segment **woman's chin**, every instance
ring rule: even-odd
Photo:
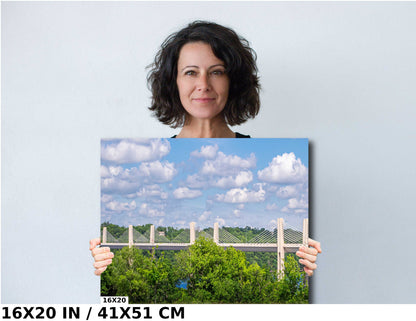
[[[221,109],[220,111],[206,110],[199,110],[201,111],[197,111],[190,113],[188,111],[188,115],[189,115],[191,120],[194,121],[211,121],[215,120],[220,117]]]

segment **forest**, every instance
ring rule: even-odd
[[[115,254],[113,262],[101,276],[101,296],[129,296],[129,303],[308,303],[308,286],[305,273],[301,270],[296,256],[290,254],[285,257],[285,271],[279,276],[276,271],[276,253],[245,253],[230,247],[226,249],[217,245],[211,240],[200,236],[195,243],[185,250],[179,251],[162,251],[155,249],[151,251],[146,251],[135,248],[124,247],[120,250],[113,250]],[[125,232],[123,228],[104,223],[114,237],[119,237]],[[165,228],[166,235],[171,237],[180,232],[172,228]],[[139,227],[139,232],[143,233],[148,230],[148,226]]]

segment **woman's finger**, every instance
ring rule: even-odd
[[[99,254],[104,254],[102,253],[110,252],[110,248],[108,247],[99,247],[101,248],[96,248],[92,250],[92,256],[94,257]]]
[[[105,260],[112,259],[114,256],[115,255],[111,252],[105,252],[107,253],[97,254],[98,255],[94,256],[95,262],[97,262]]]
[[[96,269],[94,272],[95,275],[99,275],[103,273],[106,269],[108,267],[104,267],[102,268]]]
[[[317,264],[315,263],[313,263],[305,259],[300,259],[299,262],[309,269],[311,270],[315,270],[317,268]]]
[[[316,255],[312,255],[300,250],[296,252],[296,255],[309,261],[313,263],[315,263],[317,258]]]
[[[108,265],[112,263],[112,259],[107,259],[107,260],[95,262],[93,265],[96,269],[97,269],[108,266]]]
[[[303,252],[310,255],[317,256],[318,252],[318,250],[314,248],[304,247],[306,246],[300,246],[299,251]]]
[[[314,271],[306,267],[304,267],[304,270],[308,276],[312,276],[314,272]]]
[[[314,240],[310,238],[309,237],[308,244],[308,245],[313,247],[314,248],[320,253],[322,252],[320,242]]]
[[[90,242],[90,250],[92,250],[97,246],[101,244],[101,242],[100,238],[94,238],[96,239],[91,239]]]

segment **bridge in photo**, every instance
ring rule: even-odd
[[[226,230],[226,228],[219,228],[218,223],[214,223],[212,234],[206,231],[200,231],[195,228],[196,222],[190,222],[190,228],[184,231],[173,239],[169,240],[162,232],[156,231],[154,225],[150,225],[150,230],[144,234],[138,232],[130,225],[127,232],[117,239],[107,232],[107,227],[103,227],[102,242],[101,246],[105,246],[115,249],[119,249],[128,246],[148,250],[156,249],[161,250],[183,250],[194,244],[195,240],[201,237],[213,240],[217,245],[225,248],[232,247],[238,250],[249,252],[273,252],[277,253],[277,268],[278,272],[283,271],[284,267],[283,261],[285,253],[295,253],[301,245],[308,246],[308,219],[303,219],[303,229],[301,231],[284,223],[283,218],[277,218],[277,227],[271,231],[266,229],[262,232],[254,237],[250,240],[241,240]]]

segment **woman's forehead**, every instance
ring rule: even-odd
[[[217,65],[224,65],[224,62],[222,60],[215,56],[210,45],[206,43],[202,42],[191,42],[186,44],[181,48],[178,61],[178,68],[185,68],[186,66],[207,67]]]

